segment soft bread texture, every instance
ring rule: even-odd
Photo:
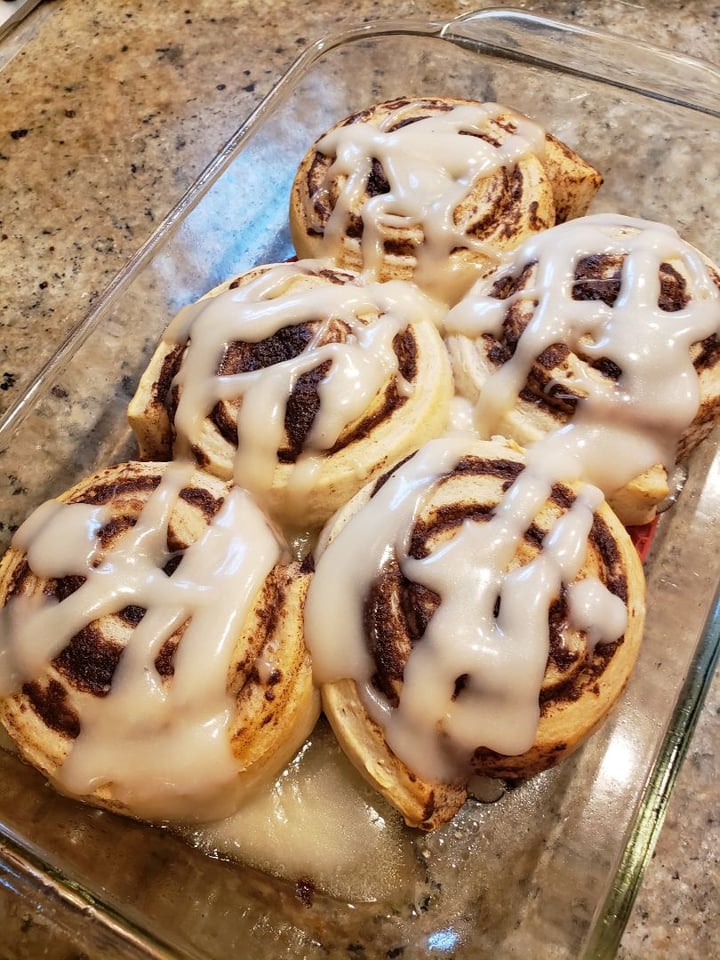
[[[401,813],[408,826],[426,831],[432,831],[454,817],[467,798],[467,787],[462,783],[446,783],[425,780],[414,773],[393,752],[386,743],[381,727],[369,717],[358,694],[357,685],[351,680],[343,680],[322,686],[322,700],[324,712],[344,753],[363,777]]]
[[[437,272],[417,269],[421,261],[426,260],[437,229],[430,219],[438,216],[437,203],[419,213],[402,197],[397,166],[369,152],[364,184],[361,189],[342,167],[336,169],[337,155],[321,136],[300,164],[290,196],[290,226],[295,248],[300,256],[332,256],[339,265],[374,272],[382,281],[394,277],[413,278],[442,298],[453,301],[471,279],[493,270],[498,255],[519,245],[525,238],[560,221],[583,214],[602,182],[602,175],[560,140],[540,132],[536,149],[477,174],[448,215],[453,225],[453,235],[447,249],[437,250]],[[458,108],[485,111],[488,105],[450,98],[399,99],[372,106],[339,122],[328,132],[357,130],[358,151],[362,152],[366,140],[364,128],[373,128],[401,144],[408,125],[447,115]],[[479,137],[494,148],[500,148],[529,121],[518,112],[503,106],[494,105],[461,134]],[[413,147],[417,154],[412,161],[418,168],[428,164],[428,148],[434,138],[443,143],[437,162],[439,169],[452,162],[447,131],[429,131],[426,140]],[[370,202],[384,194],[394,195],[393,217],[380,215],[375,222]],[[370,262],[365,241],[371,226],[378,231],[381,254]]]
[[[617,701],[631,673],[640,648],[645,614],[645,581],[639,557],[624,527],[604,502],[595,511],[584,562],[576,580],[595,577],[626,605],[627,625],[623,635],[613,642],[592,644],[585,633],[570,624],[564,585],[549,605],[549,653],[540,695],[540,717],[533,747],[518,755],[501,755],[479,744],[465,767],[465,778],[445,784],[422,779],[390,750],[381,727],[370,716],[353,678],[326,683],[321,686],[324,710],[344,750],[363,775],[402,813],[409,825],[429,830],[453,816],[464,800],[467,780],[472,773],[510,779],[526,778],[552,766],[572,752],[593,733]],[[522,450],[500,441],[468,441],[467,452],[454,470],[444,477],[413,518],[412,528],[395,541],[411,544],[411,556],[426,556],[449,545],[465,523],[485,524],[525,465]],[[416,645],[421,645],[428,624],[443,599],[403,576],[400,556],[389,557],[365,604],[363,618],[367,646],[376,665],[371,684],[391,705],[402,695],[405,663]],[[526,567],[540,553],[542,539],[573,505],[579,486],[559,482],[531,523],[507,570]],[[318,553],[332,555],[333,542],[354,516],[360,517],[379,487],[369,484],[328,525],[319,544]]]
[[[150,819],[210,819],[236,808],[244,796],[275,776],[307,737],[319,714],[320,705],[303,636],[302,611],[310,575],[296,562],[281,561],[274,566],[253,599],[246,620],[236,629],[226,681],[226,693],[234,709],[226,730],[236,774],[221,797],[203,797],[203,782],[197,783],[197,803],[170,796],[155,803],[144,798],[138,805],[109,778],[80,799],[122,814]],[[0,701],[0,720],[27,760],[66,793],[57,776],[85,728],[84,717],[101,713],[121,660],[148,611],[119,601],[118,608],[87,623],[37,675],[27,676],[18,691]],[[126,531],[134,526],[169,466],[163,463],[129,462],[102,470],[84,479],[56,499],[62,504],[90,504],[108,508],[109,517],[98,534],[96,564],[113,564],[112,553]],[[183,486],[172,513],[168,529],[168,545],[172,566],[166,570],[169,578],[187,549],[202,536],[228,494],[229,484],[196,470]],[[7,614],[18,599],[58,603],[57,623],[61,622],[61,606],[83,588],[83,577],[71,570],[62,578],[35,575],[24,552],[10,547],[0,564],[0,614]],[[169,692],[176,681],[175,667],[190,620],[185,620],[163,643],[154,661],[158,682]],[[217,639],[208,635],[206,669],[210,672]]]
[[[288,391],[275,397],[285,410],[284,429],[277,449],[265,453],[272,461],[260,484],[250,487],[272,516],[288,527],[318,527],[363,485],[415,450],[424,440],[443,432],[448,421],[453,389],[449,358],[431,312],[436,306],[408,285],[400,292],[413,291],[411,312],[394,337],[392,367],[360,415],[346,424],[330,448],[314,449],[310,437],[315,419],[322,411],[324,382],[334,373],[331,362],[311,356],[324,346],[352,343],[356,335],[342,316],[323,313],[323,294],[344,288],[349,296],[367,289],[356,275],[318,260],[259,267],[212,291],[193,310],[230,291],[241,291],[257,280],[283,270],[288,280],[258,304],[288,302],[294,297],[319,295],[317,310],[311,322],[288,321],[259,344],[243,341],[242,321],[218,366],[218,376],[271,376],[282,366],[308,356],[310,369],[296,380]],[[138,440],[140,458],[158,459],[180,454],[175,418],[179,403],[183,403],[183,386],[175,385],[194,346],[195,324],[189,324],[187,335],[178,340],[163,338],[149,364],[129,408],[129,420]],[[257,446],[238,438],[237,419],[244,401],[240,386],[236,394],[217,401],[203,418],[187,452],[202,468],[218,476],[246,484],[246,475],[259,457]],[[365,328],[392,322],[391,311],[378,306],[354,319]],[[299,469],[310,456],[313,469],[306,480],[298,484]]]
[[[543,166],[552,186],[555,209],[555,223],[562,223],[585,214],[603,182],[603,175],[565,143],[550,133],[546,133],[543,153],[541,158]]]
[[[615,360],[585,354],[582,339],[578,344],[555,342],[533,360],[517,397],[495,425],[496,431],[526,446],[567,425],[588,396],[590,383],[600,390],[619,382],[623,373]],[[539,284],[537,263],[530,259],[507,272],[479,281],[467,296],[467,303],[484,299],[507,303],[500,332],[452,333],[446,337],[457,392],[475,404],[487,389],[491,378],[514,357],[524,332],[537,313]],[[693,419],[678,441],[675,460],[683,463],[715,425],[720,409],[720,342],[715,334],[691,346],[690,355],[698,378],[700,403]],[[625,525],[640,525],[650,522],[669,493],[667,467],[659,462],[617,489],[605,491],[609,503]],[[612,308],[619,294],[625,256],[600,250],[581,259],[576,265],[571,297],[581,305],[599,301],[602,307]],[[679,328],[684,322],[683,309],[694,299],[693,279],[681,257],[670,257],[660,267],[660,308],[670,316],[677,311]],[[638,231],[633,226],[607,226],[608,236],[618,239]],[[713,282],[720,288],[720,272],[707,258],[703,258]],[[546,321],[554,322],[550,313]]]
[[[172,552],[181,553],[199,537],[229,491],[247,486],[277,524],[313,537],[327,520],[315,557],[330,556],[340,532],[369,505],[393,472],[434,436],[446,441],[453,393],[476,403],[489,377],[510,357],[533,314],[537,266],[531,259],[509,274],[510,253],[554,226],[583,216],[602,182],[602,175],[561,141],[510,108],[447,98],[401,99],[377,105],[341,121],[311,147],[298,170],[290,198],[290,229],[300,262],[262,265],[213,289],[174,320],[142,377],[128,412],[141,460],[106,469],[82,481],[58,499],[68,503],[108,503],[114,517],[101,534],[103,551],[136,519],[173,460],[195,470],[171,522]],[[627,627],[618,639],[598,641],[572,623],[564,582],[548,610],[549,653],[538,696],[539,718],[533,746],[519,753],[499,753],[479,740],[454,777],[423,777],[391,749],[382,724],[372,717],[360,683],[348,677],[314,685],[302,620],[313,578],[311,558],[302,563],[283,558],[266,577],[238,634],[225,688],[235,708],[228,733],[236,774],[224,805],[207,808],[200,819],[224,815],[280,771],[309,734],[322,706],[345,754],[364,777],[399,810],[409,826],[430,831],[451,820],[468,796],[468,781],[476,775],[514,780],[534,776],[571,754],[601,725],[625,687],[638,655],[644,622],[644,576],[637,553],[622,524],[647,523],[668,493],[666,470],[658,464],[613,493],[596,509],[578,581],[597,578],[627,609]],[[401,551],[416,559],[442,551],[464,527],[486,523],[526,466],[523,449],[567,424],[583,397],[583,379],[611,380],[618,375],[611,362],[589,363],[582,350],[557,343],[534,360],[528,381],[496,430],[518,442],[467,440],[466,452],[427,498],[420,498],[411,528],[394,541],[361,609],[367,647],[377,666],[369,683],[392,711],[401,701],[408,662],[444,598],[404,574]],[[197,320],[236,293],[260,310],[314,293],[318,304],[332,302],[327,293],[345,287],[366,296],[368,288],[400,283],[415,289],[417,309],[394,337],[392,370],[361,415],[349,421],[330,448],[314,448],[309,440],[330,372],[327,360],[304,367],[281,402],[285,405],[283,434],[270,452],[274,465],[261,483],[254,483],[257,450],[244,446],[240,422],[246,395],[224,389],[236,376],[263,376],[319,346],[340,346],[357,336],[346,313],[322,310],[287,319],[261,336],[239,324],[215,358],[212,375],[226,384],[199,417],[200,430],[188,435],[177,424],[189,354],[200,339]],[[337,131],[392,138],[418,123],[466,107],[490,110],[478,129],[458,131],[500,150],[524,130],[535,145],[478,177],[451,211],[453,242],[444,250],[429,222],[398,214],[371,225],[379,231],[378,259],[367,260],[368,205],[396,188],[391,165],[372,155],[362,188],[347,196],[349,177],[326,144]],[[131,605],[96,619],[38,674],[0,701],[0,720],[29,761],[63,791],[59,775],[80,735],[86,703],[98,704],[110,689],[117,665],[145,611]],[[75,572],[54,579],[34,574],[23,551],[12,548],[0,563],[0,619],[18,597],[62,602],[82,586]],[[683,460],[713,427],[720,403],[719,346],[716,335],[693,345],[693,359],[702,389],[699,411],[677,446]],[[448,311],[480,276],[471,294],[508,302],[501,336],[440,335]],[[529,526],[506,571],[523,569],[542,553],[544,538],[580,497],[578,483],[559,480]],[[577,300],[601,300],[610,308],[618,295],[623,259],[600,253],[584,259],[574,280]],[[187,818],[187,811],[136,804],[107,779],[80,799],[123,814],[151,819]],[[682,264],[663,264],[662,293],[668,309],[680,311],[692,292]],[[173,685],[173,659],[183,642],[184,623],[156,658],[161,684]],[[359,323],[379,326],[393,322],[385,301],[362,309]],[[478,691],[461,673],[453,697],[471,699]],[[255,407],[257,426],[269,423],[271,403]],[[457,764],[457,750],[441,726],[437,734]],[[345,628],[341,615],[333,620],[340,642]]]

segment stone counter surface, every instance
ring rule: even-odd
[[[353,0],[276,0],[46,0],[0,47],[0,414],[15,400],[78,319],[148,237],[227,139],[303,47],[319,36],[359,22],[390,16],[445,19],[490,5],[474,0]],[[720,923],[717,918],[720,844],[717,735],[720,715],[720,683],[716,678],[701,714],[654,855],[641,886],[618,954],[621,960],[720,957]],[[720,64],[720,9],[708,0],[586,3],[550,0],[543,2],[514,2],[513,6],[626,35]],[[30,906],[0,889],[0,957],[81,958],[81,949],[45,927]]]

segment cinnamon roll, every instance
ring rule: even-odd
[[[288,555],[275,530],[245,492],[183,463],[129,462],[101,470],[36,510],[18,530],[0,566],[0,720],[21,751],[60,791],[123,814],[153,820],[214,819],[234,811],[250,790],[276,775],[308,735],[320,711],[304,640],[301,616],[310,574]]]
[[[601,487],[621,519],[630,526],[648,523],[668,493],[668,474],[711,430],[720,408],[720,273],[708,260],[667,225],[605,213],[554,227],[521,246],[495,275],[477,283],[464,300],[449,312],[445,330],[457,390],[475,405],[475,423],[482,436],[500,432],[526,446],[554,433],[556,448],[571,443],[579,474]]]
[[[410,825],[429,830],[453,816],[465,797],[468,780],[475,773],[504,778],[526,778],[554,764],[574,750],[596,729],[622,692],[638,654],[644,620],[644,579],[641,563],[628,534],[593,485],[564,481],[556,463],[528,458],[510,442],[456,436],[430,442],[379,482],[367,485],[328,525],[321,539],[305,611],[306,636],[328,718],[351,761],[398,808]]]
[[[446,98],[400,99],[378,104],[339,122],[315,143],[302,160],[291,190],[290,227],[296,250],[301,257],[332,257],[342,266],[365,271],[382,280],[398,277],[414,280],[433,295],[446,302],[455,302],[473,280],[495,268],[499,254],[518,245],[523,239],[564,219],[582,214],[603,180],[600,174],[573,151],[529,119],[504,105]]]
[[[249,489],[283,525],[306,528],[320,525],[366,481],[380,474],[446,427],[453,390],[449,359],[437,326],[442,315],[437,305],[407,281],[378,284],[318,260],[260,266],[181,312],[170,326],[141,381],[128,413],[143,458],[190,457],[204,469]]]

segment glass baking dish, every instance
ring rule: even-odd
[[[167,831],[98,811],[59,796],[10,752],[0,750],[0,881],[80,946],[103,957],[211,958],[420,957],[611,957],[616,948],[718,656],[720,624],[716,595],[720,516],[720,461],[715,434],[694,455],[680,500],[662,516],[647,564],[649,617],[640,661],[622,702],[599,733],[573,758],[489,803],[469,802],[448,828],[406,842],[429,873],[422,884],[399,885],[392,895],[350,903],[319,894],[309,904],[290,883],[200,852]],[[0,425],[0,549],[30,509],[97,467],[134,456],[125,408],[157,339],[173,313],[214,285],[256,263],[280,261],[293,253],[286,219],[290,182],[309,143],[336,120],[373,102],[401,95],[447,95],[499,101],[528,113],[602,170],[606,181],[593,207],[669,222],[713,258],[720,259],[720,222],[714,213],[716,143],[720,140],[720,74],[708,65],[623,39],[509,10],[484,10],[447,23],[376,22],[311,45],[225,147],[143,249],[111,285]]]

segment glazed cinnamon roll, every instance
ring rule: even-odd
[[[511,443],[458,436],[431,441],[379,482],[366,486],[330,523],[321,540],[306,607],[306,635],[327,716],[348,756],[413,826],[429,830],[453,816],[464,799],[469,778],[476,773],[505,778],[524,778],[547,768],[569,754],[596,729],[622,692],[638,654],[644,620],[644,577],[639,558],[626,531],[594,486],[564,479],[556,464],[527,458]]]
[[[378,104],[339,122],[310,148],[300,166],[291,191],[290,220],[292,237],[298,254],[304,257],[331,257],[342,266],[365,271],[382,280],[398,277],[412,279],[441,300],[454,303],[471,282],[495,268],[499,254],[518,245],[525,238],[566,218],[584,213],[603,177],[576,153],[520,113],[497,104],[445,98],[403,99]]]
[[[26,759],[42,771],[60,791],[123,814],[155,820],[211,820],[233,812],[251,789],[275,776],[305,739],[320,711],[303,636],[302,613],[309,574],[294,561],[268,521],[245,492],[186,464],[129,462],[101,470],[35,511],[17,532],[0,565],[0,720]]]
[[[668,493],[667,477],[676,461],[683,461],[711,429],[720,409],[720,275],[717,269],[667,225],[606,214],[578,219],[552,229],[521,246],[495,275],[478,283],[446,319],[447,341],[457,390],[475,404],[475,423],[482,434],[502,433],[526,445],[555,433],[557,445],[571,443],[579,474],[602,487],[615,510],[627,525],[648,523]]]
[[[202,468],[251,490],[277,520],[288,526],[318,527],[366,481],[378,475],[445,428],[453,391],[448,355],[437,327],[441,315],[436,304],[408,282],[368,283],[321,260],[260,266],[183,311],[170,326],[141,381],[128,413],[138,439],[141,458],[190,457]]]

